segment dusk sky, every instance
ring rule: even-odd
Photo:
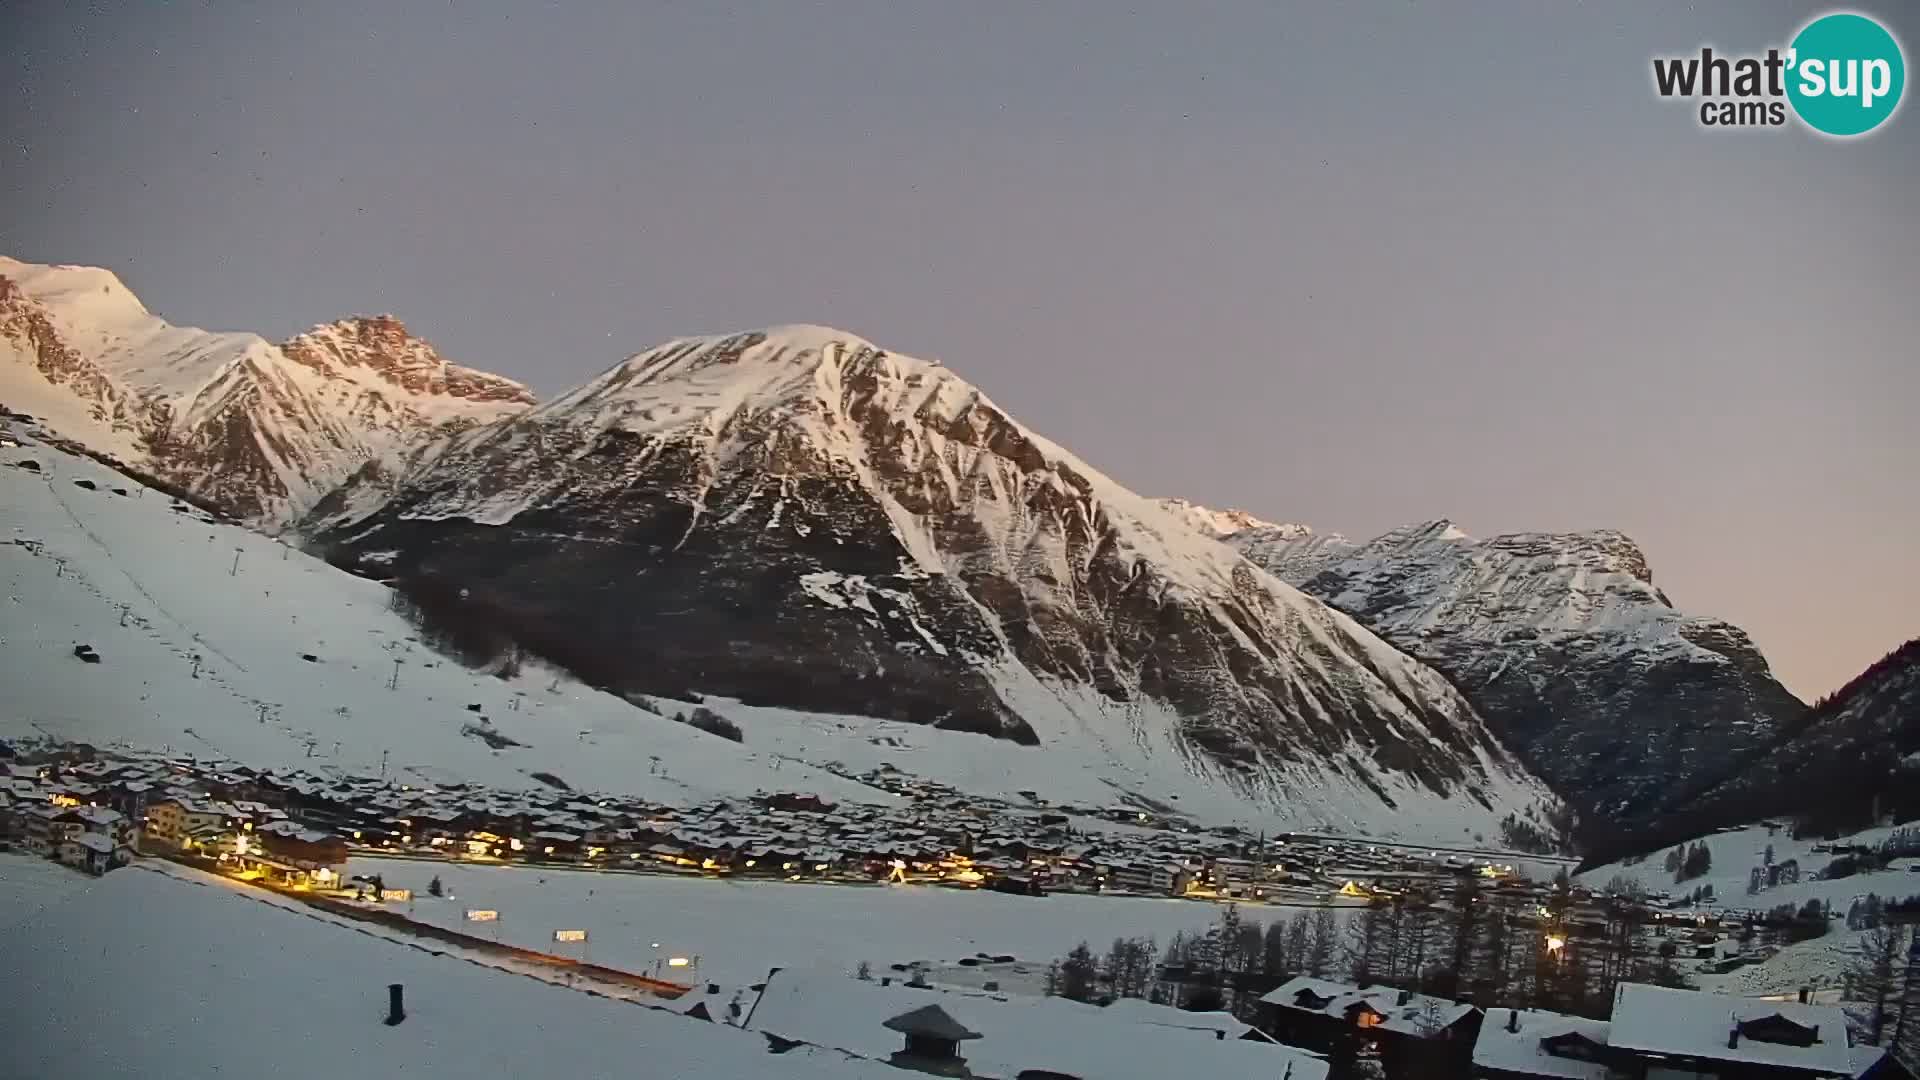
[[[1880,133],[1841,143],[1796,128],[1704,131],[1690,105],[1654,96],[1652,56],[1780,46],[1820,5],[1092,3],[325,3],[297,5],[7,3],[0,11],[0,58],[12,83],[0,115],[0,254],[108,266],[169,321],[281,337],[349,313],[393,312],[459,362],[516,376],[549,395],[662,338],[791,322],[823,322],[949,365],[1021,419],[1131,487],[1364,537],[1408,521],[1447,516],[1471,533],[1616,527],[1638,539],[1677,606],[1742,624],[1802,697],[1827,693],[1920,628],[1920,116],[1910,100]],[[1865,7],[1901,35],[1914,63],[1920,14],[1889,4]]]

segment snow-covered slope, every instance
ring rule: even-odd
[[[697,690],[760,704],[864,715],[989,734],[1094,761],[1125,760],[1183,787],[1192,782],[1268,808],[1332,804],[1351,818],[1452,799],[1486,832],[1506,813],[1543,817],[1554,800],[1508,754],[1444,677],[1396,652],[1358,624],[1272,577],[1163,504],[1137,496],[1019,423],[950,371],[825,327],[791,326],[747,334],[678,340],[636,356],[555,401],[422,447],[400,473],[358,478],[319,505],[307,525],[344,565],[419,585],[465,590],[471,610],[603,684],[664,695]]]
[[[769,789],[818,791],[827,797],[886,802],[883,794],[807,765],[712,737],[533,667],[511,681],[468,671],[418,643],[418,630],[390,609],[391,592],[257,533],[222,523],[88,460],[34,442],[21,427],[0,427],[24,445],[0,450],[0,684],[0,737],[38,736],[232,759],[258,767],[305,767],[431,783],[465,781],[517,789],[539,788],[529,773],[547,771],[577,787],[687,803]],[[482,717],[521,747],[497,750],[462,729]],[[75,644],[92,644],[103,660],[89,665],[72,655]]]
[[[469,957],[441,943],[428,947],[253,893],[224,879],[136,867],[116,871],[42,908],[28,921],[0,930],[0,967],[10,1035],[0,1059],[0,1077],[86,1080],[271,1075],[287,1080],[332,1080],[343,1075],[461,1079],[546,1076],[576,1080],[653,1077],[663,1080],[887,1080],[901,1075],[883,1063],[804,1046],[776,1056],[758,1034],[551,984],[547,972],[528,977],[494,956]],[[385,1025],[389,983],[404,986],[405,1021]],[[0,884],[23,857],[0,855]]]
[[[1063,730],[1038,748],[914,723],[741,704],[716,696],[705,702],[745,729],[745,745],[699,732],[533,664],[512,680],[469,671],[421,645],[417,628],[392,610],[393,593],[250,530],[219,522],[92,461],[38,441],[31,425],[0,425],[0,434],[23,445],[0,449],[0,683],[14,690],[0,703],[0,738],[42,736],[230,759],[263,768],[295,767],[428,783],[470,782],[510,789],[538,789],[535,772],[554,774],[575,787],[683,804],[766,791],[813,791],[830,799],[892,804],[896,797],[846,778],[882,768],[943,783],[970,794],[1024,804],[1023,790],[1072,806],[1161,805],[1199,821],[1261,829],[1366,834],[1425,843],[1461,843],[1477,833],[1495,837],[1488,810],[1472,798],[1454,799],[1404,777],[1382,779],[1400,812],[1391,812],[1365,784],[1328,775],[1282,804],[1249,802],[1178,756],[1119,735]],[[1091,690],[1032,684],[1008,692],[1037,716],[1109,718]],[[495,750],[465,728],[480,717],[521,746]],[[72,655],[75,644],[92,644],[103,661],[88,665]],[[690,704],[660,700],[667,715]],[[1524,791],[1494,805],[1523,804]]]
[[[1777,682],[1747,634],[1727,622],[1678,612],[1654,583],[1647,560],[1631,539],[1616,531],[1512,534],[1477,540],[1446,520],[1401,527],[1360,545],[1298,528],[1249,527],[1226,532],[1222,539],[1277,575],[1361,621],[1390,642],[1448,675],[1506,742],[1593,820],[1632,821],[1655,813],[1722,777],[1805,708]]]
[[[59,434],[201,495],[237,515],[273,526],[284,522],[366,463],[398,452],[440,431],[498,418],[531,405],[530,393],[509,380],[451,365],[389,315],[321,325],[281,347],[248,333],[216,333],[168,324],[155,316],[109,271],[91,267],[37,265],[0,257],[0,404],[40,417]]]

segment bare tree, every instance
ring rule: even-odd
[[[1896,1019],[1904,982],[1908,927],[1899,924],[1885,924],[1863,932],[1846,974],[1850,999],[1865,1003],[1869,1009],[1867,1042],[1872,1045],[1880,1045],[1889,1021]]]

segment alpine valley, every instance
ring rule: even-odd
[[[1648,820],[1781,746],[1817,746],[1827,730],[1870,731],[1876,720],[1836,714],[1811,722],[1738,627],[1673,609],[1632,541],[1617,533],[1528,534],[1473,540],[1444,521],[1397,530],[1365,543],[1134,493],[1018,421],[953,372],[830,328],[803,325],[676,340],[642,352],[544,404],[516,382],[454,365],[388,315],[326,323],[286,342],[172,326],[156,317],[108,270],[0,261],[0,401],[50,440],[325,559],[318,571],[380,581],[465,639],[472,668],[500,673],[503,656],[531,654],[577,678],[623,710],[632,748],[688,732],[645,706],[663,699],[704,703],[746,723],[746,749],[835,773],[870,760],[984,795],[1118,803],[1252,827],[1355,832],[1464,846],[1562,843],[1573,815]],[[649,774],[641,753],[593,768]],[[548,714],[547,746],[574,720]]]

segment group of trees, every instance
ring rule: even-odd
[[[1869,1045],[1881,1045],[1899,1021],[1906,980],[1906,957],[1913,926],[1908,924],[1877,923],[1865,928],[1846,974],[1846,999],[1863,1005],[1862,1027]],[[1912,1018],[1915,1022],[1909,1026],[1920,1030],[1920,1018]],[[1854,928],[1851,912],[1848,927]]]
[[[1798,907],[1791,903],[1782,904],[1770,909],[1760,922],[1762,927],[1784,938],[1784,943],[1791,944],[1824,936],[1829,930],[1830,912],[1827,903],[1818,899],[1809,899]]]
[[[1667,852],[1664,862],[1665,870],[1672,875],[1675,883],[1681,883],[1704,876],[1711,871],[1712,863],[1711,851],[1703,840],[1687,845],[1677,846]]]
[[[1332,909],[1303,910],[1267,923],[1243,918],[1237,905],[1226,906],[1218,923],[1199,934],[1176,933],[1163,949],[1151,938],[1117,938],[1103,956],[1084,941],[1048,969],[1046,993],[1086,1001],[1133,997],[1200,1011],[1232,1007],[1237,1014],[1250,1017],[1261,993],[1298,974],[1341,977],[1344,958],[1338,918]]]
[[[1574,916],[1570,886],[1563,882],[1543,905],[1519,892],[1482,889],[1474,879],[1462,879],[1446,888],[1379,899],[1360,910],[1312,909],[1262,924],[1229,904],[1216,924],[1198,935],[1178,935],[1161,951],[1150,941],[1119,939],[1103,958],[1084,942],[1049,970],[1048,992],[1084,1001],[1132,996],[1195,1009],[1225,1008],[1251,1020],[1259,996],[1295,976],[1310,975],[1358,985],[1383,985],[1493,1006],[1535,1007],[1605,1018],[1617,983],[1628,981],[1685,986],[1670,956],[1648,947],[1646,910],[1627,898],[1610,898],[1581,919]]]

